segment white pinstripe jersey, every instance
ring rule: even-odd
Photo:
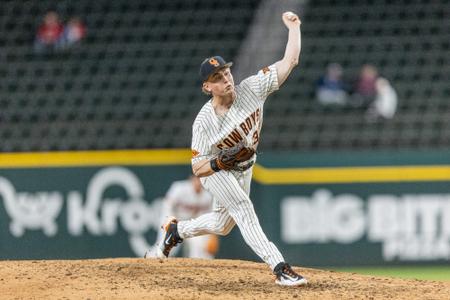
[[[252,146],[256,149],[259,142],[259,137],[263,119],[263,107],[265,100],[269,94],[278,89],[277,71],[274,64],[269,67],[265,67],[256,74],[245,79],[235,87],[236,97],[227,113],[223,116],[218,116],[213,108],[211,99],[202,107],[193,124],[192,144],[191,146],[193,155],[192,164],[206,158],[210,159],[223,148],[231,147],[240,141],[244,139],[248,146]]]

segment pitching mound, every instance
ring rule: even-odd
[[[0,298],[5,299],[186,299],[316,299],[448,299],[450,294],[450,282],[441,282],[417,280],[407,280],[342,273],[303,268],[294,268],[308,278],[310,284],[306,287],[280,287],[274,284],[274,280],[267,266],[261,263],[233,260],[214,260],[170,259],[165,261],[138,259],[67,260],[53,261],[0,261]]]

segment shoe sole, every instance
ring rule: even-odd
[[[304,286],[308,284],[308,281],[304,278],[301,279],[297,281],[291,282],[283,282],[276,280],[275,283],[281,286]]]

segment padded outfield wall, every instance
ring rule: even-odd
[[[265,153],[261,154],[254,169],[254,181],[252,187],[252,199],[261,223],[268,236],[279,246],[286,259],[295,265],[324,266],[429,263],[438,264],[450,264],[450,156],[449,152],[359,153],[282,153]],[[154,242],[159,225],[161,200],[172,181],[186,178],[190,173],[190,150],[150,150],[146,151],[110,151],[0,154],[0,259],[28,259],[85,258],[142,256],[146,248]],[[241,238],[239,231],[236,227],[230,235],[221,239],[220,257],[258,260]]]

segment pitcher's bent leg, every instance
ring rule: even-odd
[[[218,172],[208,177],[204,182],[205,187],[212,193],[216,201],[227,208],[229,215],[234,219],[240,230],[245,241],[257,255],[273,269],[279,263],[284,261],[283,257],[275,245],[268,240],[260,225],[258,218],[254,210],[253,204],[246,192],[242,189],[237,180],[230,172]]]
[[[181,238],[188,238],[201,235],[210,234],[223,235],[227,235],[232,229],[236,225],[233,219],[224,207],[218,207],[211,212],[200,216],[194,219],[186,221],[180,221],[178,224],[178,232]]]

